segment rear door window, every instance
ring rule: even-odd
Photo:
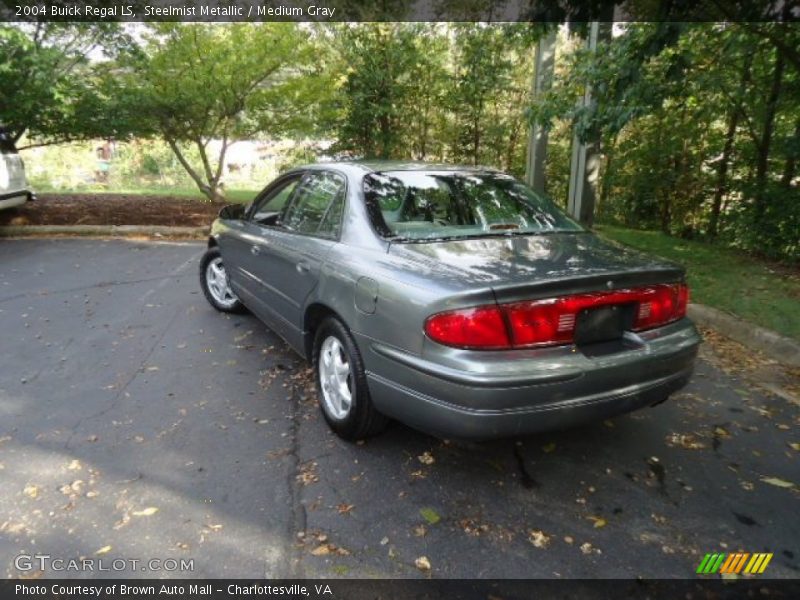
[[[333,238],[338,237],[344,207],[345,183],[343,176],[327,171],[319,171],[308,174],[299,185],[291,203],[283,217],[281,222],[287,229],[301,233]]]

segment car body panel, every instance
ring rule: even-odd
[[[22,205],[33,198],[26,179],[24,163],[18,154],[9,143],[8,146],[0,150],[0,209]]]
[[[440,345],[424,335],[425,319],[438,312],[493,303],[683,281],[682,267],[605,241],[586,231],[529,235],[508,234],[482,238],[402,243],[381,237],[371,222],[362,187],[363,177],[375,169],[469,169],[465,167],[394,163],[342,163],[311,165],[290,171],[287,175],[327,168],[347,178],[346,206],[338,240],[325,239],[236,219],[217,219],[212,228],[212,243],[219,244],[233,288],[244,304],[307,359],[313,330],[309,315],[320,308],[334,314],[351,330],[362,356],[374,405],[387,415],[438,434],[482,438],[556,428],[585,420],[615,414],[660,401],[689,378],[700,338],[688,318],[644,333],[626,332],[624,338],[612,343],[491,351],[467,350]]]

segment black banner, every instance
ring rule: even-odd
[[[797,21],[800,17],[800,0],[593,0],[402,0],[383,1],[369,0],[78,0],[1,0],[0,19],[7,22],[64,21],[80,22],[117,21],[139,22],[146,21],[228,22],[239,21],[351,22],[366,21],[446,22],[467,21],[558,23],[562,22],[615,21],[669,21],[678,22],[701,21]]]
[[[4,599],[118,599],[137,600],[175,598],[191,600],[224,600],[265,598],[355,600],[423,600],[445,598],[452,600],[528,600],[535,598],[562,598],[570,600],[648,598],[652,600],[696,598],[711,599],[756,598],[787,599],[800,597],[800,580],[739,579],[735,580],[709,579],[679,580],[353,580],[113,580],[96,579],[44,580],[6,580],[0,583],[0,596]]]

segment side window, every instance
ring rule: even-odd
[[[278,219],[282,213],[289,199],[300,181],[300,175],[289,180],[262,198],[257,200],[250,219],[254,222],[266,225],[275,225]]]
[[[321,171],[313,173],[304,178],[298,187],[291,204],[288,208],[282,222],[285,227],[298,232],[319,235],[325,237],[338,237],[344,204],[345,184],[343,177],[334,173]]]
[[[9,154],[17,152],[10,134],[7,133],[4,129],[0,128],[0,153],[5,154]]]

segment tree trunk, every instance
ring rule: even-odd
[[[781,179],[781,185],[784,187],[790,187],[793,180],[795,178],[798,154],[800,151],[800,119],[798,119],[795,125],[795,129],[792,138],[792,142],[788,152],[783,173]]]
[[[165,139],[178,160],[199,189],[209,200],[214,201],[224,200],[224,195],[220,196],[217,182],[212,182],[212,185],[207,184],[203,179],[191,165],[182,153],[175,140]]]
[[[611,175],[614,163],[614,157],[619,133],[615,133],[608,144],[601,146],[601,153],[605,154],[606,158],[602,173],[599,197],[598,202],[599,206],[595,207],[598,212],[607,203],[611,190]]]
[[[741,111],[740,106],[733,106],[728,117],[728,123],[722,157],[717,169],[717,180],[708,229],[709,236],[714,238],[718,235],[719,227],[719,220],[721,212],[723,199],[727,193],[727,176]],[[753,57],[753,53],[747,53],[736,98],[740,103],[745,96],[746,87],[750,79],[750,73]]]
[[[755,201],[756,219],[761,218],[765,212],[767,199],[766,191],[769,161],[769,157],[771,148],[775,117],[778,101],[781,91],[784,66],[783,54],[776,49],[772,83],[767,101],[760,140],[758,147],[755,177]]]

